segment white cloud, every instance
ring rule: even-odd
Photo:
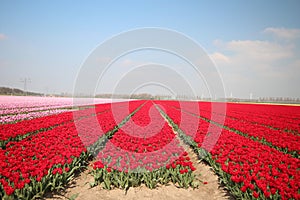
[[[221,73],[227,91],[232,91],[235,96],[249,97],[249,93],[252,92],[258,96],[299,96],[300,94],[295,86],[300,84],[300,79],[298,78],[300,69],[299,52],[300,50],[296,43],[292,42],[287,42],[283,40],[272,41],[271,38],[267,38],[271,40],[237,40],[227,41],[215,40],[214,43],[216,50],[210,56],[217,64]],[[293,34],[281,36],[287,38],[296,38],[296,32],[293,32]]]
[[[228,63],[230,62],[230,58],[219,52],[216,52],[210,55],[210,56],[213,61],[217,64],[222,63],[220,64],[224,63]]]
[[[291,40],[298,38],[300,38],[300,29],[294,29],[278,28],[269,27],[267,28],[262,32],[264,33],[274,35],[275,37],[284,39]]]
[[[292,46],[287,45],[283,45],[276,43],[266,41],[252,40],[246,40],[242,41],[241,40],[237,41],[231,41],[226,44],[225,48],[233,53],[233,57],[237,59],[243,59],[244,61],[261,62],[265,62],[270,63],[275,62],[280,59],[289,58],[293,55]]]
[[[4,34],[1,34],[0,32],[0,40],[4,40],[8,37]]]
[[[222,68],[222,67],[226,66],[226,69],[233,71],[235,70],[240,72],[242,71],[246,71],[257,74],[266,72],[273,69],[275,67],[283,60],[291,59],[294,55],[293,46],[289,45],[283,45],[276,43],[266,41],[254,40],[232,40],[234,41],[224,42],[220,45],[217,46],[218,51],[212,54],[211,53],[211,58],[215,61],[218,66]]]

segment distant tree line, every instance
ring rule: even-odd
[[[20,89],[15,88],[1,87],[0,88],[0,95],[8,95],[23,96],[27,96],[25,95],[32,96],[41,96],[44,95],[40,93],[30,92],[24,91]]]
[[[300,98],[283,97],[261,97],[257,100],[260,102],[300,102]]]

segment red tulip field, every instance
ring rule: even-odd
[[[134,100],[119,102],[105,102],[100,104],[79,106],[75,109],[59,107],[63,112],[53,113],[32,118],[2,121],[0,125],[0,199],[36,199],[41,198],[48,192],[63,190],[70,181],[87,166],[92,166],[93,181],[89,187],[98,187],[109,190],[117,188],[125,190],[143,185],[151,189],[156,188],[162,185],[173,184],[180,188],[196,188],[201,184],[207,184],[195,178],[195,166],[191,159],[187,149],[195,153],[198,157],[198,162],[204,162],[210,166],[218,176],[220,182],[233,197],[239,199],[300,199],[300,106],[261,104],[220,103],[188,101]],[[9,113],[10,108],[1,107],[1,117],[17,115],[17,112]],[[227,105],[225,113],[212,109],[219,104]]]

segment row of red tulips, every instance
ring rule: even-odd
[[[269,105],[257,104],[245,104],[208,102],[186,102],[170,101],[169,105],[177,107],[189,112],[205,115],[208,119],[212,119],[212,116],[216,117],[220,115],[221,119],[224,117],[234,119],[264,126],[271,129],[277,129],[283,131],[292,133],[298,135],[300,134],[300,126],[299,128],[300,120],[300,107],[298,106]],[[226,112],[223,112],[223,109],[217,108],[226,105]]]
[[[146,169],[145,166],[140,167],[141,163],[136,169],[132,164],[133,170],[120,169],[115,167],[110,167],[106,164],[104,164],[100,161],[95,162],[93,165],[94,170],[92,172],[94,179],[94,183],[91,183],[91,186],[100,185],[105,189],[121,188],[127,190],[131,187],[136,187],[145,184],[148,188],[152,189],[158,186],[158,184],[165,185],[171,182],[178,186],[176,187],[186,188],[191,187],[195,188],[199,186],[199,182],[195,182],[195,177],[193,173],[195,169],[192,164],[186,152],[184,152],[183,155],[178,158],[171,163],[163,167],[158,168],[154,169]],[[138,161],[145,163],[143,164],[150,163],[152,165],[155,158],[153,157],[150,162],[146,160],[141,159]],[[137,159],[136,158],[130,162],[136,163]],[[123,157],[126,153],[122,155]]]
[[[21,141],[8,143],[5,150],[1,150],[1,161],[0,176],[2,185],[5,192],[1,191],[1,196],[5,198],[7,195],[11,195],[11,198],[28,199],[36,197],[36,195],[40,195],[44,192],[45,188],[50,187],[54,180],[49,179],[48,175],[54,167],[62,170],[74,166],[73,162],[77,157],[76,161],[80,160],[81,165],[86,158],[86,150],[77,134],[74,124],[69,123],[58,127],[48,131],[42,132],[36,135],[27,138]],[[37,188],[36,182],[42,182],[40,181],[47,182],[42,189]],[[34,187],[35,194],[28,192],[28,187]]]
[[[258,124],[262,124],[283,130],[294,130],[300,133],[300,129],[299,125],[300,121],[300,107],[298,106],[271,105],[246,104],[246,105],[242,104],[238,104],[228,103],[228,115],[234,117],[238,117],[239,120],[243,120],[253,122]],[[244,114],[247,113],[247,115]]]
[[[194,121],[199,121],[199,127],[195,136],[193,130],[189,130],[188,127],[184,127],[181,133],[184,140],[194,148],[194,150],[200,154],[203,150],[208,150],[212,149],[209,155],[205,158],[215,169],[220,175],[222,180],[228,188],[235,196],[249,199],[253,198],[268,199],[300,199],[299,189],[300,185],[299,181],[300,177],[299,169],[300,163],[299,159],[290,156],[260,143],[244,137],[228,130],[220,129],[220,127],[210,123],[190,114],[190,119],[195,117]],[[183,113],[171,106],[167,106],[166,112],[172,121],[174,126],[182,128],[178,122],[181,123],[179,117]],[[216,138],[218,139],[215,144]]]
[[[300,134],[300,126],[299,128],[300,120],[300,107],[298,106],[271,105],[246,104],[227,103],[226,106],[227,110],[226,114],[226,118],[229,118],[237,120],[254,124],[262,125],[268,128],[280,130],[286,132],[292,133],[298,135]],[[209,102],[199,102],[201,112],[207,115],[211,114],[211,108],[212,104]],[[218,114],[223,115],[226,113],[215,113]]]
[[[269,146],[274,147],[286,153],[289,153],[295,157],[299,159],[300,147],[300,136],[294,134],[289,132],[278,130],[271,129],[263,125],[257,124],[252,123],[247,121],[232,119],[226,116],[225,120],[224,125],[225,126],[232,130],[240,132],[246,136],[256,140],[260,141],[269,145]],[[209,112],[205,112],[201,111],[201,116],[208,120],[210,116]],[[217,118],[215,122],[218,122],[218,118]],[[248,105],[243,105],[246,106]]]
[[[42,131],[44,131],[63,124],[67,123],[71,123],[75,120],[90,116],[95,114],[95,108],[86,109],[80,110],[73,112],[67,112],[55,115],[53,115],[37,118],[30,120],[26,120],[13,124],[8,124],[0,125],[0,146],[2,147],[10,141],[17,141],[26,138],[28,135]],[[99,114],[110,109],[110,104],[105,104],[96,106],[96,113]]]
[[[103,135],[101,131],[94,131],[94,129],[87,129],[89,126],[82,126],[96,117],[102,124],[110,124],[102,129],[106,131],[110,128],[114,128],[111,124],[115,125],[111,112],[111,110],[98,115],[97,112],[108,109],[112,105],[99,105],[95,107],[96,112],[91,110],[83,111],[78,111],[75,113],[76,119],[69,123],[64,123],[50,130],[42,131],[35,135],[31,135],[24,139],[19,141],[12,141],[7,144],[5,149],[0,149],[0,197],[3,199],[32,199],[40,197],[45,191],[50,190],[59,189],[71,179],[75,170],[84,166],[89,156],[85,146],[82,140],[90,144],[93,140]],[[129,108],[134,110],[141,104],[141,102],[132,102]],[[124,106],[126,103],[118,105]],[[81,131],[79,135],[78,130]],[[82,114],[88,114],[88,116]],[[30,125],[35,126],[35,124]]]
[[[264,125],[256,124],[243,120],[233,119],[227,116],[224,116],[224,113],[220,114],[221,113],[211,113],[212,108],[208,109],[206,103],[201,102],[199,104],[200,112],[199,110],[200,115],[203,119],[217,123],[221,126],[225,125],[224,126],[243,135],[252,139],[257,140],[261,142],[279,150],[285,153],[288,153],[292,155],[297,158],[299,158],[300,148],[300,136],[289,132],[279,130],[271,129]],[[184,110],[197,116],[197,111],[194,110],[196,103],[191,102],[189,106],[188,105],[184,106]],[[171,103],[172,107],[179,109],[178,103]],[[187,118],[185,113],[184,115],[182,110],[180,114],[185,116]],[[202,104],[204,104],[204,108],[201,108]],[[229,112],[229,116],[231,111],[226,111]],[[243,105],[246,107],[249,105]]]
[[[172,182],[180,187],[197,187],[198,183],[194,181],[194,176],[192,173],[195,169],[187,154],[184,150],[172,129],[157,110],[152,102],[148,101],[136,114],[132,116],[131,120],[119,129],[106,144],[104,148],[99,153],[97,157],[98,161],[94,163],[94,169],[93,173],[95,180],[94,185],[102,185],[103,188],[110,189],[115,187],[120,188],[127,189],[132,186],[137,186],[144,184],[150,188],[156,187],[158,183],[165,184]],[[156,125],[159,122],[164,122],[161,126]]]
[[[292,153],[296,156],[294,157],[299,157],[300,149],[300,136],[278,130],[273,130],[261,125],[249,123],[244,121],[234,120],[227,118],[224,124],[224,125],[231,129],[233,129],[241,132],[248,135],[250,137],[255,137],[256,139],[265,141],[269,143],[273,146],[280,147],[283,151]]]

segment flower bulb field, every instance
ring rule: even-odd
[[[164,100],[119,100],[95,99],[93,104],[84,104],[73,106],[72,98],[24,97],[0,96],[0,199],[40,199],[48,192],[63,190],[70,181],[90,165],[93,181],[89,183],[90,187],[97,187],[108,190],[121,189],[125,191],[132,187],[144,186],[152,189],[171,184],[183,189],[194,188],[207,183],[196,178],[195,171],[195,161],[191,161],[190,151],[198,156],[198,162],[204,162],[210,166],[218,176],[219,181],[235,199],[300,199],[300,106],[261,104],[253,104]],[[226,105],[226,111],[222,112],[213,108],[222,105]]]

